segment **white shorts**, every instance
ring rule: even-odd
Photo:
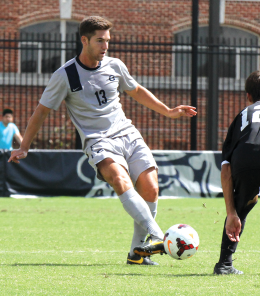
[[[96,172],[97,177],[101,180],[105,181],[99,172],[96,165],[103,160],[107,158],[111,158],[115,162],[123,166],[127,170],[134,185],[136,182],[140,174],[149,168],[153,167],[156,169],[158,169],[157,165],[151,152],[147,145],[145,143],[139,132],[135,132],[124,136],[113,138],[105,138],[86,148],[86,153],[89,157],[89,164],[93,167]]]

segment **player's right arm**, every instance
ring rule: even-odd
[[[240,123],[241,117],[238,115],[234,120],[230,126],[224,143],[223,145],[222,154],[221,180],[227,215],[226,226],[226,233],[230,240],[234,242],[239,240],[239,234],[241,230],[241,222],[236,211],[234,200],[234,188],[232,176],[231,164],[230,164],[234,148],[235,148],[240,135],[240,127],[241,127]]]
[[[22,159],[26,157],[31,144],[33,139],[39,130],[43,123],[45,119],[49,113],[51,109],[44,106],[45,105],[39,104],[35,110],[29,121],[21,144],[19,149],[14,150],[11,152],[11,156],[8,161],[9,162],[14,161],[12,162],[19,163],[19,159]]]
[[[222,165],[221,172],[221,181],[226,207],[227,216],[226,225],[226,233],[229,238],[232,242],[238,241],[239,243],[239,235],[241,231],[241,223],[240,219],[237,214],[235,207],[234,198],[234,190],[230,163],[226,163]]]

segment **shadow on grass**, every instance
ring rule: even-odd
[[[110,266],[122,266],[122,264],[110,264],[112,263],[102,264],[71,264],[51,263],[16,263],[12,264],[0,264],[0,266],[20,267],[25,266],[38,266],[45,267],[43,266],[52,267],[92,267],[97,266],[95,267]],[[218,275],[210,274],[166,274],[158,273],[154,274],[136,273],[106,273],[107,276],[133,276],[142,277],[159,276],[171,278],[172,277],[195,277],[212,276],[216,276]]]
[[[152,277],[156,276],[171,277],[195,277],[212,276],[219,276],[217,275],[212,274],[214,273],[208,274],[157,274],[139,274],[135,273],[117,274],[112,274],[106,273],[107,276],[139,276]]]
[[[71,264],[51,263],[15,263],[13,264],[0,264],[0,267],[3,266],[17,267],[28,266],[40,266],[45,267],[43,266],[52,267],[91,267],[116,266],[121,266],[123,265],[119,263],[117,264],[113,264],[109,263],[103,264],[96,263],[98,264]],[[154,274],[136,273],[106,273],[106,276],[127,276],[146,277],[150,277],[152,276],[173,278],[176,277],[194,277],[215,276],[219,276],[212,273],[208,274],[207,273],[201,274],[166,274],[158,273]],[[105,274],[100,274],[103,275]]]
[[[0,264],[0,266],[48,266],[52,267],[51,266],[55,267],[59,266],[64,267],[83,267],[100,266],[113,266],[111,265],[118,266],[122,264],[109,264],[111,263],[103,264],[71,264],[47,263],[15,263],[13,264]]]

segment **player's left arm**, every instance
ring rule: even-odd
[[[195,116],[198,113],[195,111],[196,107],[185,105],[181,105],[171,109],[159,100],[148,90],[142,86],[138,84],[136,88],[134,90],[128,91],[130,90],[124,91],[139,103],[147,107],[152,110],[157,112],[167,117],[174,118],[178,118],[182,116],[191,117]]]
[[[20,133],[19,131],[18,133],[14,134],[14,137],[15,139],[19,144],[20,145],[23,139],[23,138]]]

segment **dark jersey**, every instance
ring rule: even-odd
[[[257,102],[249,106],[239,113],[234,120],[230,126],[228,132],[226,139],[223,145],[222,156],[222,161],[227,161],[231,163],[232,173],[250,169],[260,169],[260,101]]]

